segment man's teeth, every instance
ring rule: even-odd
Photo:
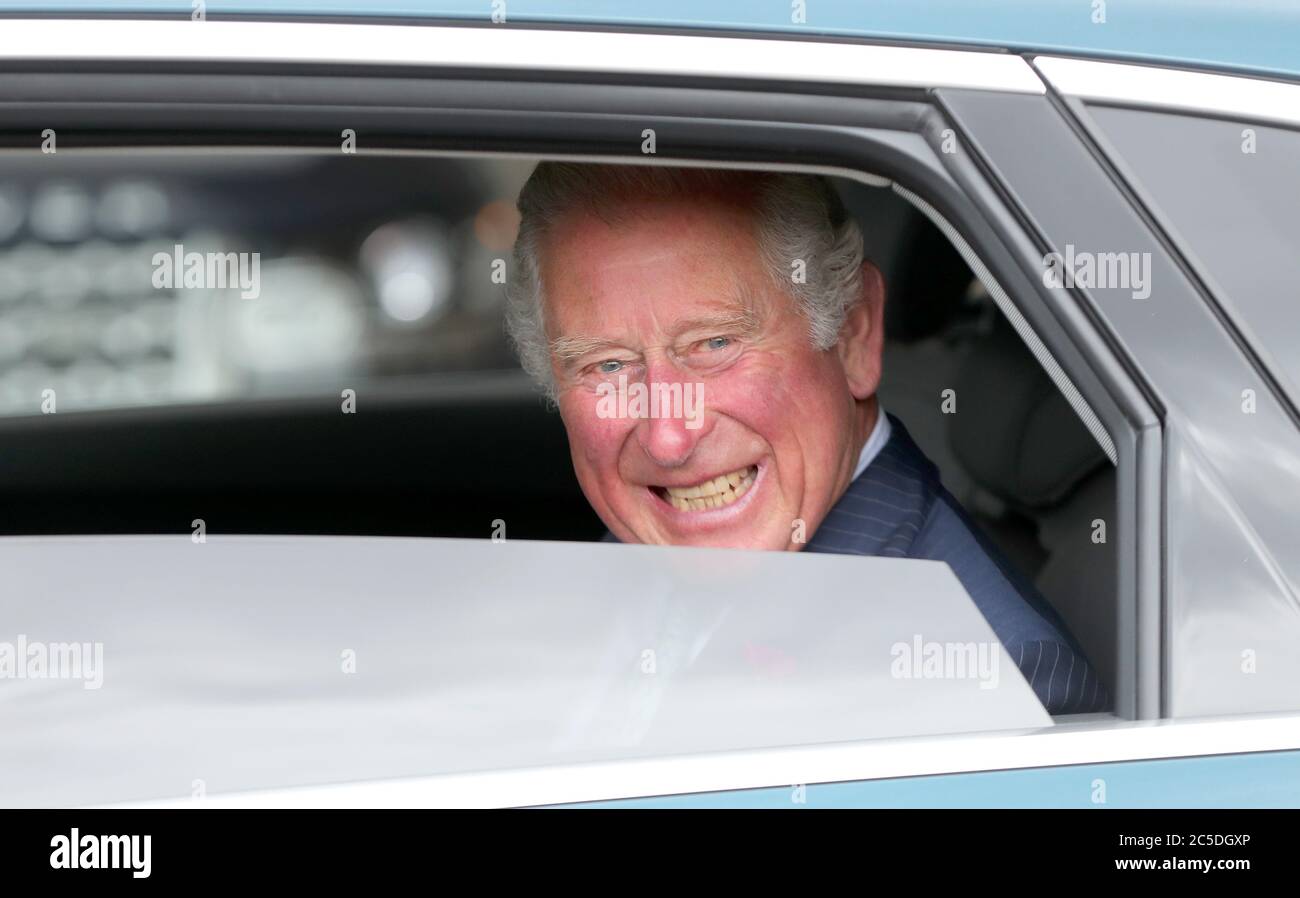
[[[699,511],[722,507],[736,501],[752,486],[757,472],[756,466],[752,466],[721,476],[700,484],[688,487],[665,487],[668,501],[676,508],[683,511]]]

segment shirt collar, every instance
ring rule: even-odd
[[[850,482],[857,479],[885,446],[891,435],[891,427],[888,417],[878,403],[876,422],[860,454],[857,465]]]

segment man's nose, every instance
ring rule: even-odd
[[[636,436],[643,450],[656,464],[666,467],[677,467],[687,463],[700,439],[707,431],[706,419],[701,399],[702,385],[683,376],[676,368],[665,360],[647,365],[645,383],[648,390],[647,416],[638,422]]]

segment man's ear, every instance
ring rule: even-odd
[[[883,278],[878,268],[870,262],[864,262],[862,269],[862,296],[849,310],[837,346],[838,351],[851,393],[859,401],[867,399],[875,393],[881,379],[883,343],[883,308],[885,300],[885,288]]]

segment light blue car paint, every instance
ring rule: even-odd
[[[911,0],[889,3],[867,3],[862,0],[805,0],[806,22],[796,25],[791,0],[605,0],[504,0],[507,22],[784,32],[910,42],[958,44],[1175,63],[1300,77],[1300,4],[1292,0],[975,0]],[[262,15],[338,16],[359,18],[462,19],[488,22],[494,8],[491,0],[205,0],[206,17]],[[191,0],[57,0],[47,3],[0,0],[0,12],[74,12],[190,15]]]
[[[808,785],[798,803],[794,786],[692,794],[571,805],[566,807],[634,808],[1144,808],[1300,808],[1300,751],[1287,751],[1026,769]]]

